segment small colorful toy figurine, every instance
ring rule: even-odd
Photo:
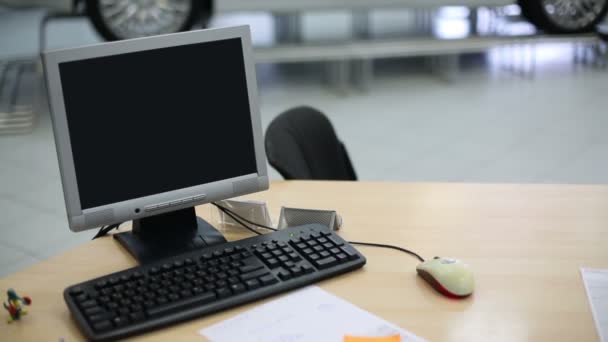
[[[26,296],[22,297],[18,296],[16,292],[12,289],[8,289],[7,293],[8,299],[8,303],[3,303],[4,308],[9,312],[10,316],[7,320],[8,323],[12,323],[14,321],[20,320],[22,316],[26,315],[27,311],[23,308],[23,304],[29,306],[32,302],[30,298]]]

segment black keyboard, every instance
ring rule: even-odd
[[[214,246],[112,274],[69,287],[64,292],[65,301],[83,334],[90,340],[101,341],[122,338],[216,312],[300,287],[362,267],[366,262],[366,258],[344,240],[323,225],[305,225],[237,241]]]

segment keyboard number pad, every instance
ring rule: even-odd
[[[330,233],[315,233],[303,236],[294,240],[291,245],[313,265],[319,269],[324,269],[354,260],[359,258],[358,254],[353,250],[347,246],[337,237]]]
[[[294,248],[284,242],[265,242],[254,247],[254,252],[271,270],[275,271],[277,276],[284,281],[310,273],[314,271],[313,267],[294,250]]]

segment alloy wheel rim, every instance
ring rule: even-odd
[[[160,34],[171,33],[179,31],[187,21],[192,9],[192,4],[191,0],[100,0],[100,12],[109,29],[117,36],[121,38],[134,38]]]
[[[542,3],[543,8],[549,19],[555,24],[567,29],[572,29],[574,30],[583,28],[595,21],[599,15],[600,15],[608,0],[543,0]]]

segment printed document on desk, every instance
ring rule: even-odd
[[[302,289],[238,315],[232,318],[203,329],[198,332],[213,342],[255,341],[274,342],[288,342],[329,341],[342,342],[345,335],[360,336],[387,336],[401,334],[401,342],[420,342],[424,340],[413,334],[319,288],[315,286]]]
[[[608,342],[608,269],[596,269],[582,268],[581,271],[587,294],[590,304],[598,334],[601,342]]]

